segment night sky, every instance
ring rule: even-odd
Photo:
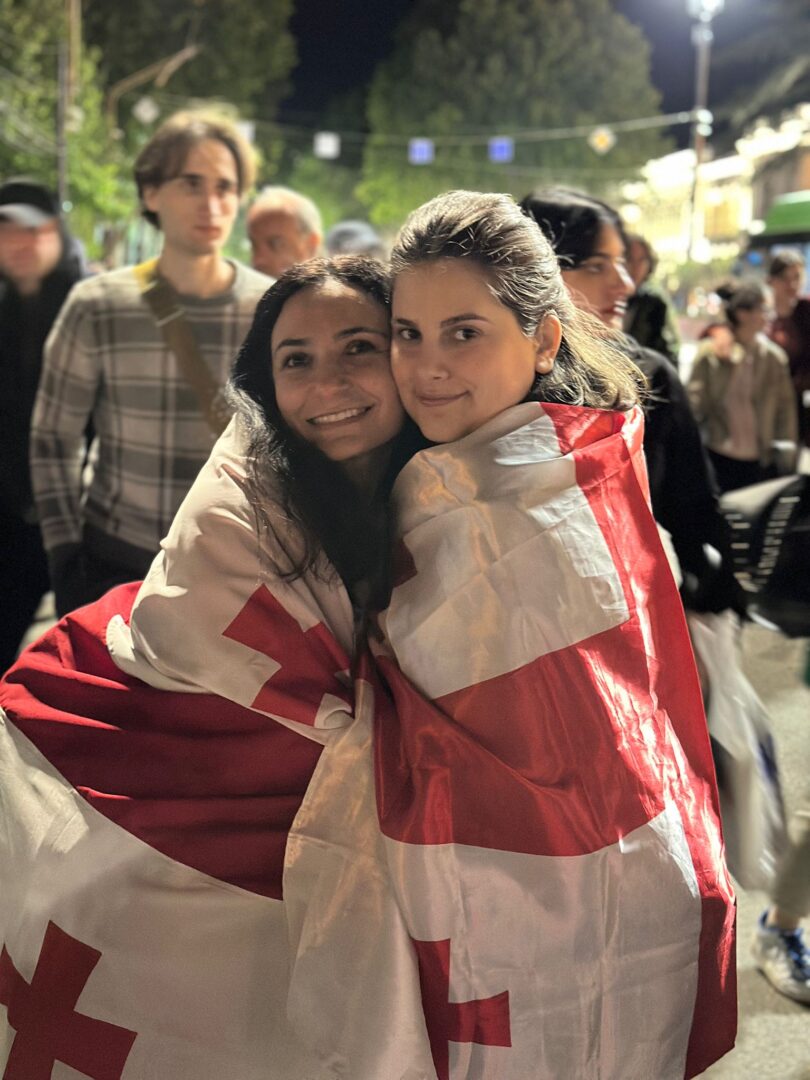
[[[332,96],[343,93],[368,81],[378,60],[385,57],[392,47],[394,31],[399,20],[411,5],[410,0],[299,0],[292,24],[299,54],[299,63],[292,76],[294,90],[282,107],[282,119],[308,126],[317,126],[320,115]],[[662,108],[665,113],[690,109],[693,102],[694,65],[686,0],[614,0],[615,8],[642,28],[652,44],[652,78],[662,95]],[[717,46],[745,35],[755,17],[759,0],[726,0],[725,10],[713,22]],[[715,75],[710,91],[710,101],[731,89]],[[609,106],[606,102],[606,120],[610,120]]]

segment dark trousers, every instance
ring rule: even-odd
[[[0,526],[0,674],[4,673],[14,662],[21,642],[43,597],[50,589],[48,565],[38,525],[27,523],[13,514],[5,513]]]
[[[741,460],[732,458],[708,449],[708,455],[712,465],[719,489],[722,493],[750,486],[769,478],[759,461]]]
[[[154,558],[153,553],[107,536],[91,526],[85,526],[83,533],[83,542],[57,572],[54,584],[57,614],[61,617],[75,609],[98,600],[110,589],[118,585],[143,580]]]

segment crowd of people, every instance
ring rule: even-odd
[[[29,1078],[58,1061],[88,1075],[279,1080],[572,1077],[647,1080],[697,1076],[732,1047],[736,1028],[734,898],[724,860],[718,797],[702,694],[684,613],[746,612],[718,494],[794,470],[800,442],[810,446],[810,320],[800,255],[778,252],[768,282],[721,286],[727,320],[706,330],[685,386],[680,380],[678,327],[666,294],[652,283],[656,254],[603,200],[563,187],[544,188],[517,202],[503,195],[451,191],[412,211],[389,252],[367,222],[345,221],[326,233],[313,201],[285,187],[263,188],[246,211],[252,268],[222,254],[255,177],[251,150],[230,122],[196,112],[170,118],[140,152],[134,170],[142,214],[163,236],[157,259],[91,276],[50,192],[32,179],[0,186],[0,367],[8,448],[0,471],[6,520],[0,750],[0,940],[0,1002],[7,1007],[7,1077]],[[782,993],[810,1002],[810,960],[798,923],[810,910],[810,814],[806,809],[757,934],[757,962]],[[22,638],[43,595],[52,588],[60,621],[15,661]],[[31,1004],[61,982],[75,989],[70,1002]],[[65,1016],[57,1038],[48,1011]]]

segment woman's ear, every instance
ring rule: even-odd
[[[552,313],[548,313],[540,323],[534,335],[537,346],[535,364],[535,369],[538,374],[546,374],[552,370],[561,341],[562,335],[562,326],[558,317]]]

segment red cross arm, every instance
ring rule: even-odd
[[[439,1080],[449,1080],[449,1041],[485,1045],[511,1047],[509,992],[505,991],[491,997],[464,1002],[449,1002],[450,966],[450,940],[420,941],[412,939],[417,955],[423,1006],[434,1065]]]
[[[50,1080],[54,1063],[60,1061],[93,1080],[119,1080],[136,1036],[136,1032],[75,1012],[75,1005],[102,953],[74,938],[49,921],[30,986],[17,970],[5,946],[0,953],[0,1002],[8,1008],[8,1024],[16,1032],[2,1080]]]
[[[346,702],[347,708],[352,708],[346,685],[338,679],[338,674],[348,669],[350,661],[336,640],[320,622],[306,631],[265,586],[260,586],[224,632],[224,636],[268,657],[280,665],[279,670],[267,680],[252,703],[253,708],[314,727],[323,696],[328,693]]]

